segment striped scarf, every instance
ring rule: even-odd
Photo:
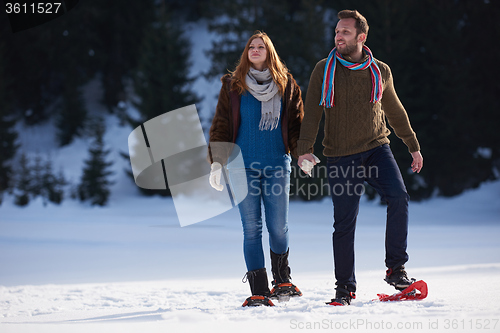
[[[367,53],[368,59],[362,63],[353,63],[345,60],[335,47],[332,51],[331,51],[327,59],[324,72],[324,77],[322,87],[322,95],[320,105],[329,108],[334,107],[334,84],[336,64],[337,58],[341,64],[351,70],[363,70],[370,67],[372,82],[372,90],[370,102],[375,103],[381,99],[382,95],[382,83],[380,70],[374,59],[371,51],[367,46],[363,46],[363,50]]]

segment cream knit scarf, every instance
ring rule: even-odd
[[[250,70],[246,76],[246,84],[250,93],[258,100],[261,102],[261,120],[259,126],[259,130],[272,130],[278,127],[281,108],[281,100],[278,87],[274,81],[268,68],[263,71],[259,71],[251,67]]]

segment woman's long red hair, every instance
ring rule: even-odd
[[[241,94],[248,89],[248,88],[245,82],[245,77],[249,71],[251,66],[248,55],[250,44],[254,39],[261,38],[267,50],[266,63],[267,67],[270,70],[272,78],[279,88],[280,94],[282,97],[286,87],[288,79],[288,70],[285,64],[281,60],[278,55],[271,40],[267,34],[263,32],[257,31],[251,36],[246,45],[236,69],[232,72],[231,87],[232,90],[237,90]]]

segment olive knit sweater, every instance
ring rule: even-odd
[[[321,98],[323,78],[326,59],[319,61],[312,72],[307,93],[302,124],[299,139],[297,143],[297,152],[299,156],[308,153],[312,153],[322,115],[325,111],[325,137],[323,141],[325,156],[333,157],[350,155],[366,151],[389,142],[388,136],[391,132],[386,125],[386,118],[397,136],[408,146],[410,152],[420,151],[420,147],[415,134],[411,127],[408,116],[395,91],[391,71],[388,65],[376,59],[375,60],[381,71],[383,92],[381,101],[374,103],[370,103],[370,98],[372,83],[369,69],[361,70],[350,70],[338,62],[336,67],[334,92],[335,104],[332,108],[325,108],[319,105]],[[350,58],[345,59],[353,62]]]

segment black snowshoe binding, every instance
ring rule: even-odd
[[[256,296],[252,296],[248,297],[242,305],[243,307],[248,306],[274,306],[273,302],[266,296],[254,295]]]
[[[350,305],[351,301],[356,298],[355,292],[350,292],[352,291],[347,290],[347,288],[337,287],[336,290],[336,297],[329,302],[326,302],[327,305],[338,306],[345,306]]]
[[[291,270],[288,264],[288,259],[289,249],[287,252],[279,255],[271,251],[271,260],[273,279],[272,283],[273,285],[271,292],[270,298],[274,299],[278,299],[279,302],[288,301],[292,297],[302,296],[302,294],[298,287],[291,283],[291,278],[290,274]]]
[[[416,280],[412,278],[412,279],[408,278],[406,271],[404,266],[400,266],[394,269],[389,269],[386,271],[386,275],[384,279],[387,283],[394,287],[398,290],[403,290],[410,286],[410,285],[416,281]]]
[[[246,299],[242,305],[243,307],[248,306],[274,306],[273,302],[269,299],[270,293],[268,285],[268,281],[266,268],[262,268],[257,270],[247,272],[243,278],[243,282],[248,281],[251,289],[252,295]]]
[[[302,294],[300,290],[293,284],[289,282],[284,282],[286,283],[281,283],[276,286],[272,288],[270,298],[276,298],[280,301],[288,301],[290,297],[302,296]]]

